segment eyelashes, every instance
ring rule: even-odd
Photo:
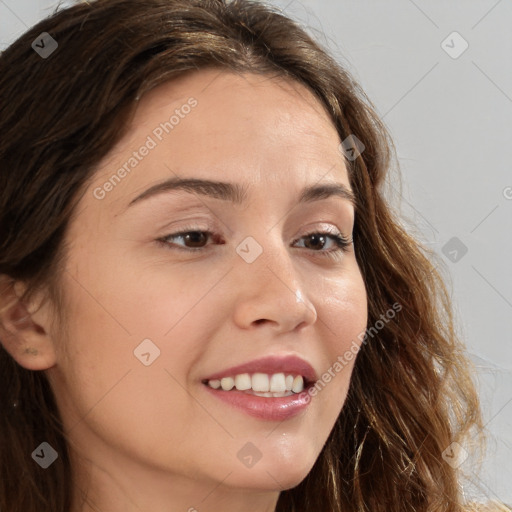
[[[169,234],[156,240],[161,244],[170,250],[192,253],[204,252],[210,249],[211,245],[200,245],[207,240],[212,239],[218,245],[223,245],[221,235],[208,229],[202,229],[196,226],[188,226],[178,232]],[[314,254],[314,256],[331,258],[338,261],[348,249],[353,241],[336,230],[330,231],[322,230],[324,231],[313,231],[305,234],[293,241],[294,244],[301,240],[306,239],[314,245],[320,244],[322,247],[318,250],[314,248],[304,247],[307,251]],[[180,238],[185,243],[199,244],[201,247],[187,247],[172,242]],[[330,239],[334,247],[325,251],[324,248],[328,243]]]

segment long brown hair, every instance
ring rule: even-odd
[[[27,300],[34,291],[47,289],[58,314],[66,311],[59,299],[59,282],[66,253],[66,229],[75,212],[74,207],[100,161],[125,133],[140,97],[150,89],[185,72],[206,68],[284,76],[308,86],[327,109],[342,141],[354,134],[364,145],[364,151],[356,159],[347,159],[350,181],[357,200],[353,240],[368,296],[368,326],[374,326],[396,302],[403,307],[393,320],[385,323],[359,351],[345,405],[312,470],[297,487],[280,492],[276,511],[361,512],[443,511],[454,512],[463,510],[458,471],[441,456],[451,443],[480,438],[483,430],[478,398],[462,343],[457,338],[449,295],[438,267],[442,262],[402,227],[384,194],[384,181],[394,161],[395,151],[389,133],[359,85],[304,29],[274,8],[250,0],[102,0],[80,3],[56,13],[32,27],[0,55],[0,274],[6,287],[19,280],[29,285],[22,300]],[[0,350],[0,509],[6,512],[69,512],[74,484],[61,418],[45,373],[21,368],[2,346]],[[59,459],[43,472],[29,456],[43,439],[58,451]],[[44,57],[32,46],[41,33],[48,33],[59,45]],[[48,36],[39,46],[49,50],[51,41]]]

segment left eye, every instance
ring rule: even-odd
[[[332,257],[339,256],[339,252],[347,252],[352,241],[338,232],[311,232],[295,240],[294,243],[303,239],[308,239],[310,247],[305,247],[311,251],[321,253],[320,255]],[[189,252],[197,252],[204,249],[206,241],[209,237],[213,237],[216,241],[220,240],[220,236],[216,233],[206,230],[202,230],[191,228],[186,228],[186,230],[176,233],[168,235],[158,240],[169,249],[183,250]],[[176,239],[183,239],[184,243],[192,244],[192,246],[184,247],[176,244],[170,241]],[[325,251],[324,247],[329,239],[334,242],[334,248]]]

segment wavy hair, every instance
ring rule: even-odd
[[[8,287],[18,280],[29,285],[21,300],[27,300],[35,291],[47,290],[58,315],[66,311],[58,289],[66,255],[66,233],[78,200],[93,175],[95,167],[126,132],[140,97],[156,86],[182,74],[206,68],[282,76],[306,85],[325,107],[342,141],[354,134],[366,147],[355,160],[346,159],[350,182],[357,200],[353,239],[368,298],[368,326],[373,326],[395,302],[403,307],[394,320],[388,322],[359,350],[344,407],[311,471],[298,486],[280,492],[276,512],[390,512],[458,512],[467,509],[459,485],[459,470],[446,462],[441,454],[453,443],[478,438],[481,446],[483,429],[479,401],[465,349],[457,335],[447,287],[435,261],[438,257],[402,226],[383,190],[396,153],[390,134],[360,86],[342,66],[298,24],[273,7],[251,0],[100,0],[81,3],[56,12],[27,31],[0,55],[0,273],[4,287],[1,298],[4,309]],[[6,512],[68,512],[72,501],[73,475],[60,416],[45,371],[30,371],[17,364],[4,348],[0,346],[0,509]],[[49,469],[40,472],[29,456],[42,437],[58,450],[59,458]],[[59,44],[52,54],[43,59],[32,45],[44,31]]]

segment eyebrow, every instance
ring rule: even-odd
[[[247,187],[236,183],[225,182],[193,178],[181,178],[177,177],[168,179],[149,188],[133,199],[128,205],[129,207],[136,203],[158,194],[175,190],[183,190],[222,200],[231,202],[236,205],[243,205],[247,200]],[[324,183],[306,186],[301,192],[298,203],[307,203],[325,199],[335,196],[340,197],[350,202],[355,209],[356,205],[356,198],[352,190],[342,183]]]

